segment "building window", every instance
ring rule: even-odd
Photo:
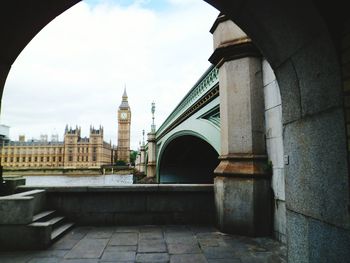
[[[78,163],[80,161],[80,157],[78,155],[77,159]],[[78,150],[78,152],[79,152],[79,151]]]
[[[62,160],[62,157],[59,157],[59,162],[63,161]]]
[[[31,157],[28,157],[28,162],[31,162]]]
[[[34,161],[37,162],[38,158],[36,157],[34,157]]]
[[[96,159],[96,155],[93,155],[93,160],[95,163]]]
[[[86,156],[86,162],[88,162],[88,156]]]
[[[4,160],[4,162],[7,162],[7,157],[5,157]]]
[[[16,159],[16,162],[19,162],[20,160],[20,158],[18,156]]]
[[[44,157],[42,157],[40,158],[41,162],[44,162]]]
[[[68,158],[68,161],[71,162],[73,161],[73,156],[70,155]]]
[[[53,162],[57,161],[56,160],[55,156],[53,157],[52,158]]]
[[[50,160],[50,157],[47,157],[47,162],[51,161]]]
[[[22,162],[25,162],[25,159],[27,158],[23,157],[22,158]]]

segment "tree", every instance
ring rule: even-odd
[[[138,151],[131,150],[130,153],[130,162],[134,167],[136,159],[138,152]]]

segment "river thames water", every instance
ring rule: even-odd
[[[126,185],[133,184],[133,175],[124,175],[108,174],[106,175],[88,175],[90,176],[72,175],[69,176],[65,175],[54,175],[32,176],[24,176],[26,179],[26,185],[31,186],[107,186]]]

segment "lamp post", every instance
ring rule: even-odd
[[[152,120],[151,131],[153,134],[156,130],[156,127],[154,121],[155,117],[154,119],[155,107],[155,102],[153,101],[151,105],[152,105],[151,109],[152,115]]]

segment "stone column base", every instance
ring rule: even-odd
[[[148,163],[147,166],[147,177],[155,177],[156,175],[156,163]]]
[[[222,161],[215,171],[214,187],[217,218],[218,226],[221,231],[229,233],[251,236],[263,236],[270,235],[272,230],[272,211],[271,213],[272,196],[270,176],[266,168],[266,157],[249,155],[241,156],[221,157]]]

